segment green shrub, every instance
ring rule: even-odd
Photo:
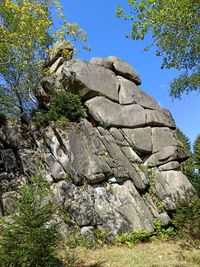
[[[169,227],[165,229],[161,224],[160,221],[156,220],[154,223],[155,227],[155,231],[153,232],[148,232],[143,230],[141,231],[133,231],[119,235],[117,236],[116,241],[118,243],[124,244],[128,247],[130,248],[138,243],[145,242],[149,241],[152,237],[156,237],[167,238],[173,235],[175,235],[175,231],[173,227]]]
[[[153,234],[154,236],[161,237],[168,237],[176,235],[176,233],[174,227],[171,226],[165,229],[161,224],[159,220],[155,220],[157,221],[154,221],[154,224],[156,229],[154,233]]]
[[[77,95],[70,92],[60,92],[60,93],[52,97],[50,107],[48,111],[43,111],[36,114],[32,119],[33,122],[38,125],[42,124],[46,124],[52,121],[56,122],[60,125],[66,125],[68,121],[74,121],[76,122],[80,120],[80,118],[83,118],[85,114],[85,110],[82,105],[81,101],[80,96]]]
[[[84,247],[88,249],[90,249],[94,248],[94,243],[90,240],[84,236],[79,233],[81,232],[76,232],[76,231],[72,233],[71,233],[66,243],[67,247],[71,248],[69,249],[74,249],[78,247]]]
[[[110,128],[110,126],[109,122],[105,121],[101,121],[99,124],[102,128],[106,129]]]
[[[17,208],[17,212],[8,211],[10,216],[1,220],[0,257],[0,266],[5,267],[37,267],[62,266],[62,265],[56,256],[56,252],[60,239],[58,231],[59,224],[48,223],[52,220],[55,213],[55,206],[49,203],[45,205],[44,199],[49,193],[49,189],[47,183],[44,178],[38,175],[37,175],[27,178],[27,183],[19,189],[20,197],[14,200]]]
[[[132,232],[131,232],[119,235],[116,238],[116,242],[119,243],[124,244],[128,247],[130,248],[140,242],[143,242],[149,240],[149,239],[152,235],[153,234],[145,231],[134,231]]]
[[[181,234],[181,236],[184,236],[191,239],[200,241],[200,198],[198,198],[195,202],[191,203],[182,203],[174,215],[173,219],[173,223],[177,229],[179,234]]]

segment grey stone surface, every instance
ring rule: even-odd
[[[153,109],[157,109],[160,110],[160,108],[156,102],[152,97],[147,94],[134,83],[120,76],[118,76],[118,77],[120,84],[119,99],[119,103],[123,105],[132,104],[138,104],[145,108]]]
[[[64,58],[63,57],[59,57],[53,64],[49,69],[50,74],[52,74],[52,73],[57,71],[59,67],[63,64],[64,60]]]
[[[141,81],[139,76],[132,66],[123,60],[115,56],[111,56],[107,58],[103,58],[95,57],[90,60],[90,63],[95,64],[93,65],[100,66],[113,70],[116,74],[128,79],[129,80],[133,81],[136,85],[141,84]]]
[[[130,161],[130,162],[135,163],[135,162],[140,163],[142,163],[142,160],[132,148],[127,146],[122,146],[121,149],[122,151]]]
[[[73,60],[68,62],[64,62],[63,66],[63,70],[64,78],[66,81],[66,89],[80,94],[82,98],[87,99],[92,97],[96,95],[103,95],[115,101],[118,101],[118,94],[119,82],[117,78],[114,73],[110,70],[99,66],[94,67],[94,65],[82,60]]]
[[[113,161],[113,165],[111,166],[110,166],[113,170],[115,178],[119,181],[124,181],[128,179],[126,178],[130,178],[133,182],[136,187],[140,190],[144,190],[147,186],[148,182],[146,176],[141,175],[141,173],[136,170],[136,166],[132,164],[124,154],[120,148],[114,141],[113,137],[110,135],[108,131],[101,129],[101,138],[104,145],[109,154]]]
[[[8,215],[7,210],[10,210],[15,212],[17,211],[17,207],[14,200],[16,198],[19,196],[17,192],[15,191],[11,191],[9,192],[3,193],[2,196],[2,202],[4,210],[5,215]]]
[[[181,162],[187,159],[188,159],[189,156],[183,148],[184,147],[176,146],[167,146],[162,149],[154,154],[153,154],[146,160],[144,164],[149,167],[153,167],[162,165],[171,161],[176,161]]]
[[[102,187],[95,187],[95,211],[97,214],[97,221],[105,226],[105,228],[116,234],[127,231],[129,229],[153,231],[153,217],[146,206],[142,199],[133,185],[132,181],[126,181],[123,185],[113,184],[109,192],[106,191],[106,188]]]
[[[105,177],[112,175],[112,171],[108,165],[104,157],[101,153],[101,149],[105,149],[104,147],[90,123],[85,120],[82,124],[82,126],[78,127],[74,125],[67,130],[63,131],[61,130],[57,130],[58,134],[63,141],[64,146],[70,163],[68,170],[70,169],[75,179],[77,184],[83,184],[84,180],[88,180],[92,183],[103,182],[101,181],[108,179]]]
[[[89,111],[89,112],[94,119],[98,122],[105,122],[109,124],[110,126],[119,127],[137,127],[144,126],[145,124],[145,110],[140,106],[136,104],[134,104],[126,106],[122,106],[109,100],[104,97],[100,96],[99,96],[87,101],[85,104]]]
[[[157,152],[163,148],[167,146],[182,146],[182,144],[179,140],[175,130],[172,130],[166,127],[155,127],[157,128],[152,128],[152,133],[153,151],[152,151],[153,153]]]
[[[143,127],[145,128],[129,129],[123,128],[123,130],[125,137],[135,150],[138,151],[146,153],[151,153],[152,151],[152,142],[151,135],[152,135],[151,131],[151,127]]]
[[[71,164],[70,163],[70,159],[67,151],[64,147],[60,141],[61,141],[56,133],[55,129],[49,127],[47,128],[46,128],[43,134],[43,138],[48,147],[49,151],[53,156],[57,162],[61,165],[62,169],[67,173],[70,168]]]
[[[0,175],[0,196],[3,192],[7,192],[10,189],[11,190],[13,183],[13,181],[17,180],[15,175],[13,173],[1,172]]]
[[[44,159],[47,163],[49,167],[51,174],[53,177],[55,181],[57,181],[61,180],[66,176],[66,172],[64,171],[62,167],[54,157],[51,153],[47,153],[49,154],[45,154]]]
[[[144,201],[151,213],[155,219],[160,221],[161,225],[166,226],[171,222],[171,220],[167,213],[168,212],[162,212],[164,211],[159,208],[161,207],[158,207],[156,203],[157,203],[158,200],[157,200],[154,195],[154,200],[153,198],[149,193],[145,193],[143,196]]]
[[[180,170],[181,166],[179,162],[177,161],[171,161],[167,163],[158,167],[158,170],[161,171],[176,170]]]
[[[140,85],[141,83],[140,77],[130,64],[121,59],[116,57],[117,56],[112,56],[108,57],[108,60],[112,62],[113,64],[114,69],[117,75],[119,75],[128,79],[134,82],[135,84]]]
[[[20,159],[22,165],[23,171],[24,173],[29,174],[33,174],[37,172],[41,169],[43,168],[42,159],[42,155],[38,152],[34,150],[28,149],[21,149],[18,151],[18,155]]]
[[[102,96],[98,96],[86,101],[85,105],[88,109],[89,114],[93,117],[94,120],[100,123],[105,121],[109,125],[115,127],[127,127],[136,128],[148,126],[166,126],[172,128],[176,127],[175,126],[174,122],[169,115],[169,114],[162,110],[153,110],[145,109],[141,106],[137,104],[125,105],[124,106],[117,103],[115,103],[108,99]]]
[[[95,228],[92,226],[85,226],[83,227],[82,227],[80,231],[81,235],[83,235],[88,240],[93,243],[94,242],[95,244]]]
[[[164,207],[168,210],[175,210],[178,204],[185,200],[191,201],[191,200],[194,196],[194,190],[191,184],[188,180],[187,178],[182,172],[178,171],[171,170],[171,171],[160,172],[156,172],[155,175],[155,188],[158,196],[162,201],[164,205]]]
[[[4,126],[0,128],[0,140],[6,145],[7,149],[8,147],[15,150],[22,148],[28,148],[33,147],[34,143],[31,137],[31,135],[32,134],[28,133],[27,129],[23,129],[23,131],[20,127],[14,126]]]
[[[114,140],[116,140],[121,143],[123,143],[125,140],[122,134],[119,130],[119,129],[111,127],[110,130],[111,135],[116,139]]]
[[[92,59],[91,57],[90,63],[95,64],[93,65],[101,66],[105,68],[111,69],[112,71],[113,67],[113,62],[106,58],[94,57]]]
[[[146,110],[146,124],[152,126],[166,126],[170,128],[175,129],[175,123],[169,111],[163,109],[161,110]]]
[[[1,154],[1,158],[6,171],[9,172],[13,171],[18,169],[17,160],[14,153],[12,149],[8,149],[4,150]]]

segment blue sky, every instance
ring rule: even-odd
[[[64,13],[70,22],[75,22],[86,31],[88,38],[88,43],[92,48],[91,52],[82,51],[77,57],[87,60],[95,56],[102,57],[106,57],[113,55],[120,57],[130,63],[138,72],[142,80],[142,89],[152,96],[161,106],[161,107],[169,109],[173,116],[178,127],[193,141],[200,131],[200,120],[199,116],[200,112],[200,95],[196,92],[186,96],[183,96],[182,100],[176,100],[172,101],[168,94],[168,90],[170,81],[177,76],[176,70],[160,70],[162,59],[154,55],[153,51],[148,52],[144,52],[144,48],[150,44],[150,37],[143,41],[135,41],[124,38],[124,35],[130,33],[131,27],[131,23],[121,19],[117,19],[115,15],[117,6],[121,5],[128,10],[127,0],[60,0],[60,2],[64,8]]]

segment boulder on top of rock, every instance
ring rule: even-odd
[[[142,90],[134,83],[120,76],[118,76],[118,77],[120,84],[119,99],[119,103],[123,105],[132,104],[138,104],[145,108],[153,109],[157,109],[160,110],[160,108],[159,106],[153,98],[147,94]]]
[[[104,68],[108,68],[114,71],[116,74],[128,79],[128,80],[133,81],[136,85],[140,85],[141,83],[140,77],[130,64],[123,60],[115,56],[110,56],[107,58],[97,58],[99,57],[92,58],[90,62],[95,65],[103,66]]]
[[[73,51],[73,46],[71,45],[69,41],[65,40],[67,41],[60,41],[56,42],[56,44],[50,49],[49,49],[47,58],[45,62],[45,66],[43,67],[47,68],[54,64],[58,58],[64,56],[66,60],[70,60],[72,58],[74,50]]]
[[[111,61],[107,58],[93,57],[92,59],[91,57],[90,63],[95,64],[93,65],[101,66],[105,68],[107,68],[113,70],[113,62]]]
[[[160,109],[162,110],[146,110],[146,124],[152,126],[157,126],[161,127],[162,126],[166,126],[170,128],[175,129],[176,127],[175,123],[170,112],[169,111],[165,109]]]
[[[70,61],[65,61],[63,65],[63,69],[62,70],[66,86],[66,89],[80,94],[81,97],[86,100],[92,97],[99,95],[103,95],[111,99],[116,102],[118,102],[118,96],[119,82],[117,78],[114,73],[110,70],[99,66],[94,67],[94,65],[83,60],[72,60]]]

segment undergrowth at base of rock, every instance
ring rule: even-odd
[[[155,231],[154,232],[140,231],[130,231],[130,232],[119,235],[116,238],[116,243],[119,244],[123,244],[130,248],[137,244],[137,243],[146,242],[151,240],[151,238],[156,237],[166,238],[172,236],[174,236],[176,233],[173,227],[168,227],[167,229],[163,228],[163,227],[159,221],[155,221],[154,223],[155,227]]]

